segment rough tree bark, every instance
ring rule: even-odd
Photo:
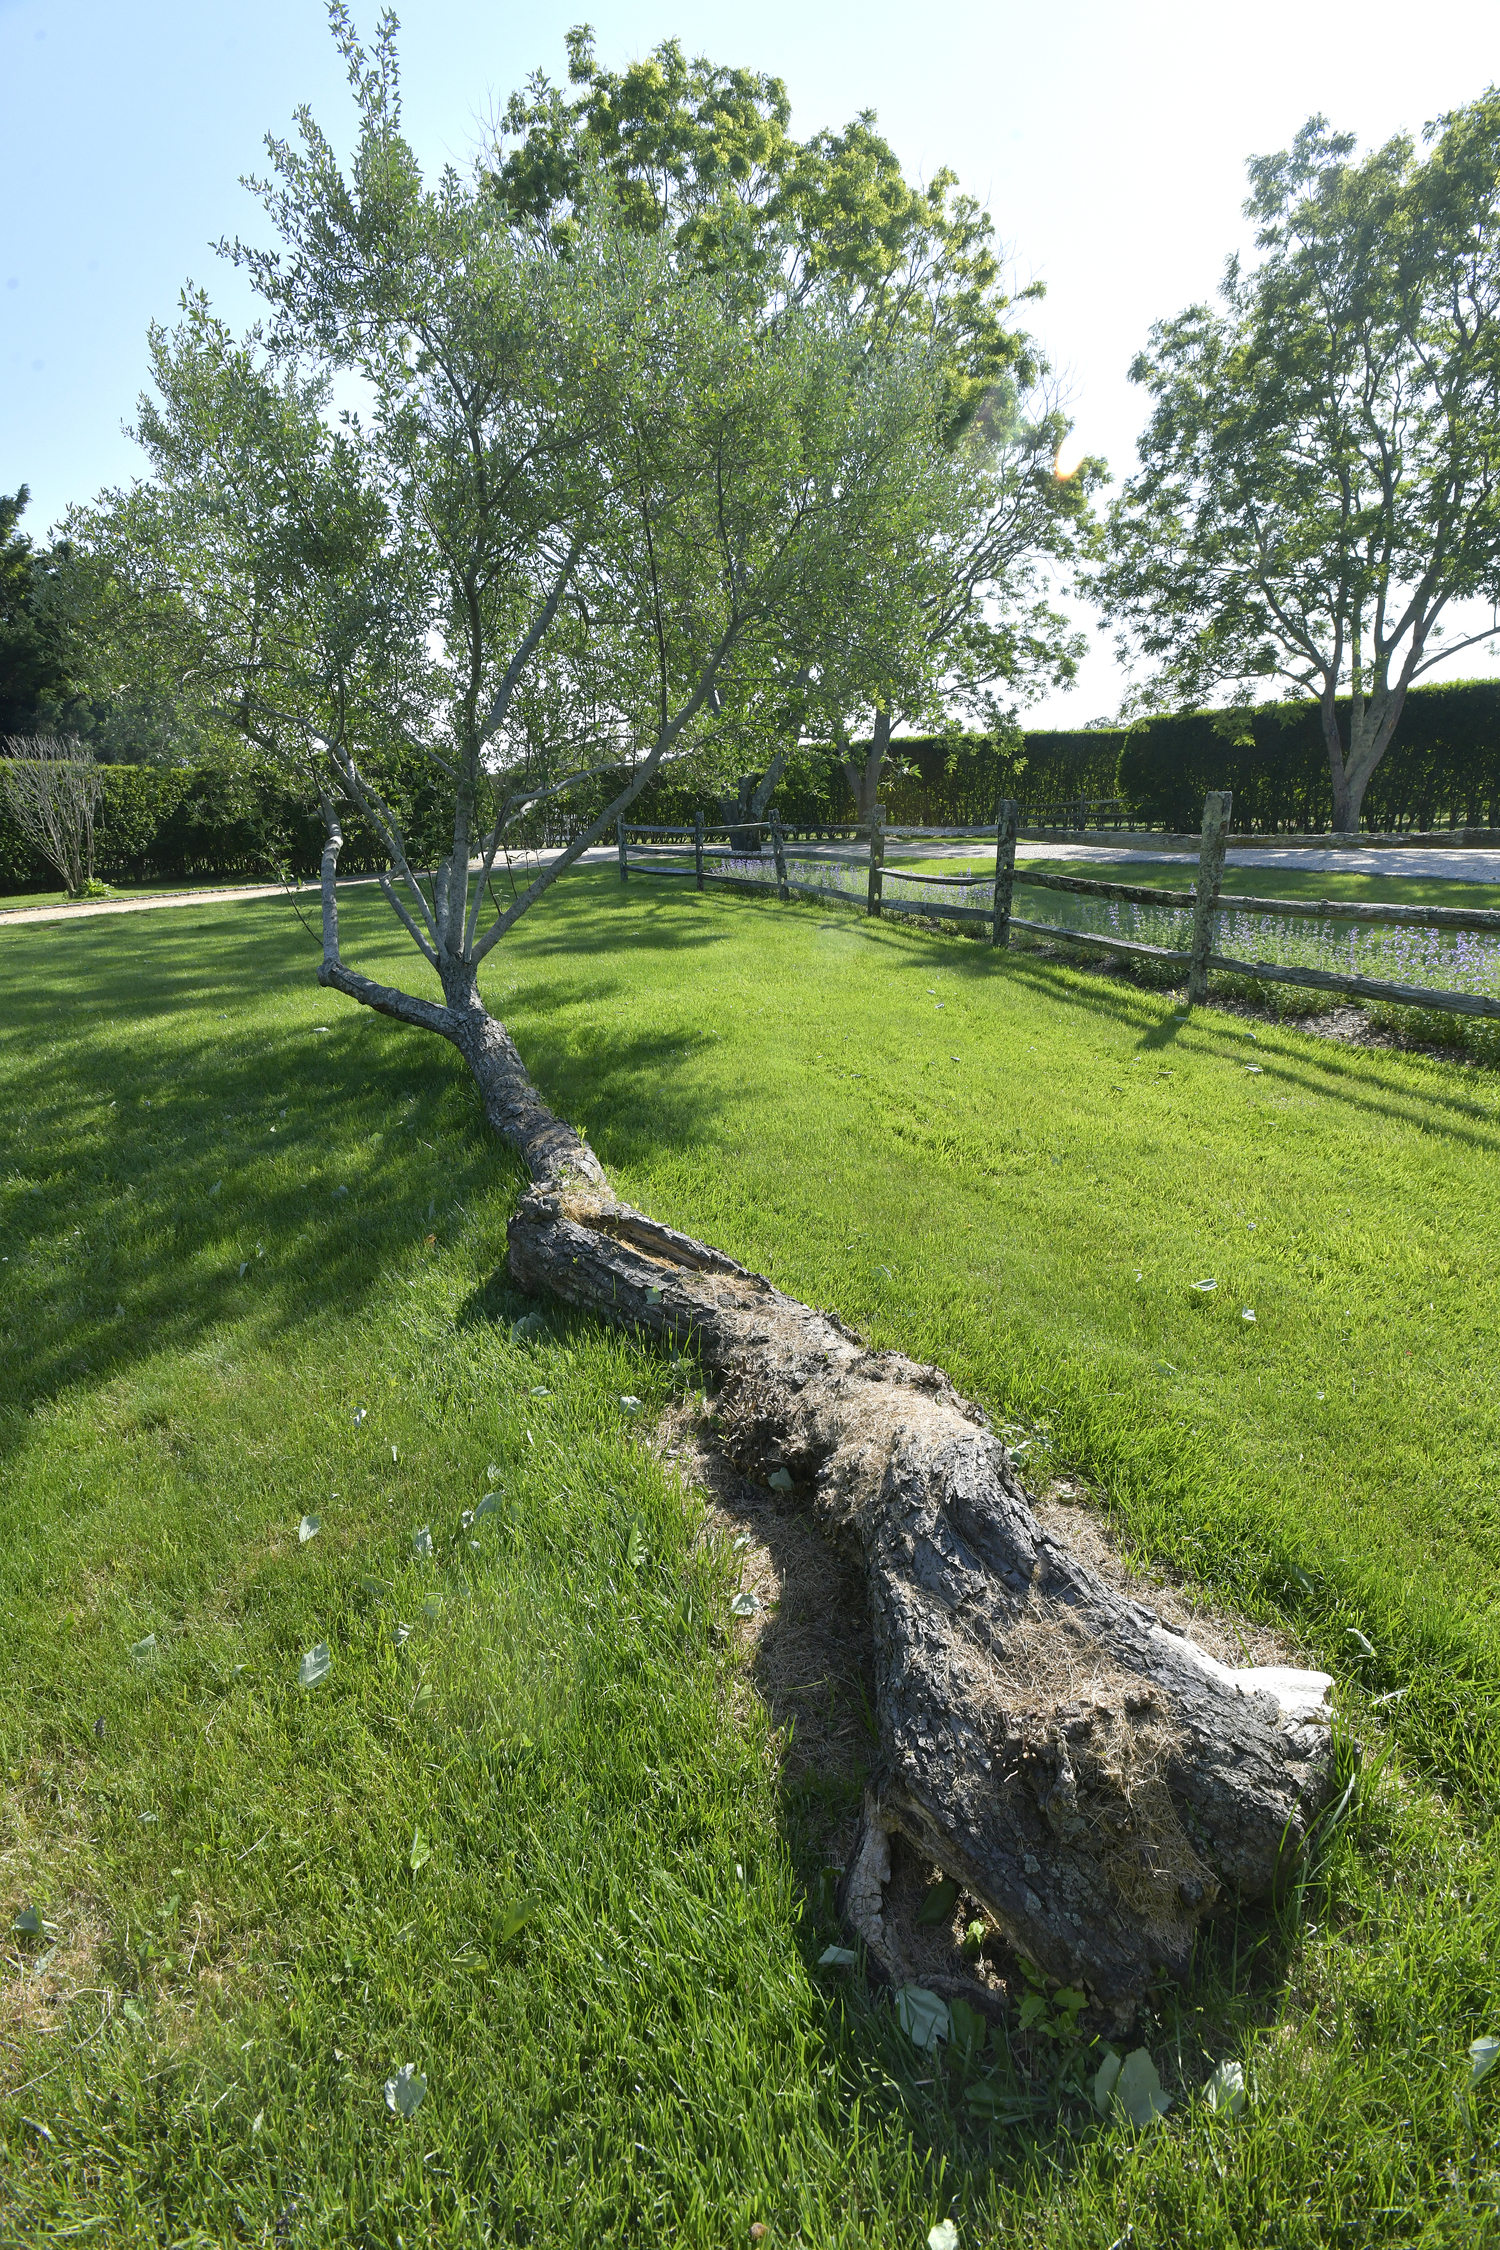
[[[875,1657],[881,1761],[845,1886],[845,1913],[887,1975],[906,1981],[898,1940],[881,1918],[891,1832],[901,1832],[981,1902],[1013,1944],[1049,1976],[1078,1983],[1123,2019],[1160,1969],[1184,1973],[1199,1925],[1222,1898],[1266,1898],[1295,1861],[1333,1780],[1325,1675],[1274,1671],[1233,1673],[1109,1586],[1040,1528],[1006,1451],[939,1369],[866,1348],[837,1318],[799,1303],[721,1253],[620,1203],[593,1151],[542,1102],[507,1031],[482,1008],[471,970],[446,978],[448,1005],[417,1001],[325,959],[322,979],[369,1005],[442,1034],[465,1056],[492,1128],[520,1154],[532,1179],[508,1228],[511,1280],[642,1333],[691,1345],[720,1381],[717,1414],[730,1457],[751,1477],[786,1469],[827,1534],[855,1556],[867,1588]]]

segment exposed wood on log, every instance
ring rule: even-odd
[[[1126,2016],[1159,1970],[1184,1973],[1199,1923],[1225,1897],[1266,1898],[1297,1856],[1331,1784],[1332,1757],[1322,1674],[1234,1674],[1101,1578],[1039,1524],[1006,1451],[939,1369],[868,1348],[836,1317],[800,1304],[727,1256],[618,1202],[592,1152],[541,1105],[504,1030],[469,1041],[490,1120],[520,1151],[534,1178],[509,1224],[512,1281],[654,1337],[691,1344],[721,1381],[718,1408],[725,1449],[752,1478],[787,1470],[823,1529],[856,1562],[870,1602],[881,1760],[846,1887],[846,1913],[885,1972],[900,1981],[905,1967],[883,1924],[880,1876],[900,1831],[982,1903],[1013,1944],[1052,1977],[1084,1983],[1101,2003]]]

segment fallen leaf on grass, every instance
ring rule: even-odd
[[[1470,2088],[1476,2087],[1495,2067],[1500,2060],[1500,2037],[1486,2035],[1471,2042],[1468,2051],[1470,2063]]]
[[[410,2120],[421,2106],[427,2091],[427,2078],[411,2064],[405,2064],[384,2084],[384,2096],[389,2109],[404,2120]]]
[[[747,1618],[755,1615],[758,1611],[760,1604],[757,1596],[749,1590],[741,1590],[733,1596],[729,1605],[731,1613],[736,1617]]]
[[[299,1523],[299,1543],[306,1543],[318,1535],[321,1529],[321,1520],[318,1516],[304,1515]]]
[[[133,1663],[138,1667],[149,1663],[157,1651],[157,1639],[154,1633],[150,1633],[131,1647],[130,1654]]]
[[[1375,1647],[1362,1632],[1354,1628],[1348,1628],[1345,1635],[1354,1645],[1356,1652],[1361,1658],[1374,1659],[1376,1655]]]
[[[303,1655],[299,1666],[298,1684],[305,1689],[313,1687],[325,1679],[331,1671],[332,1663],[331,1652],[327,1644],[320,1643],[315,1645]]]
[[[412,1550],[414,1555],[420,1558],[430,1556],[433,1552],[433,1541],[430,1527],[422,1526],[412,1534]]]
[[[1190,1286],[1194,1291],[1205,1294],[1215,1292],[1218,1286],[1216,1279],[1210,1278],[1205,1278],[1194,1282]]]
[[[633,1570],[641,1570],[648,1558],[648,1549],[638,1522],[633,1522],[629,1532],[626,1553],[627,1565]]]
[[[640,1398],[630,1394],[623,1394],[620,1399],[620,1404],[626,1413],[632,1415],[639,1413],[643,1403]]]
[[[938,1994],[916,1984],[908,1984],[899,1988],[895,1996],[898,2021],[915,2046],[924,2051],[930,2051],[938,2041],[949,2039],[951,2026],[948,2006]]]
[[[942,2221],[932,2227],[927,2236],[928,2250],[958,2250],[959,2237],[955,2222],[950,2218]]]
[[[845,1968],[855,1966],[857,1956],[854,1949],[834,1944],[830,1944],[819,1957],[818,1966]]]
[[[432,1858],[430,1843],[422,1835],[420,1827],[416,1827],[408,1857],[408,1866],[414,1874]]]
[[[1237,2061],[1226,2061],[1217,2068],[1205,2085],[1205,2096],[1211,2108],[1236,2116],[1244,2112],[1248,2099],[1242,2065]]]
[[[1162,2090],[1156,2067],[1148,2051],[1143,2048],[1134,2051],[1122,2062],[1114,2083],[1112,2097],[1130,2121],[1140,2129],[1150,2125],[1170,2108],[1171,2100]]]
[[[1257,1316],[1254,1310],[1248,1308],[1242,1311],[1241,1317],[1243,1322],[1249,1323],[1253,1324],[1257,1322]]]
[[[41,1918],[37,1909],[33,1906],[28,1906],[18,1912],[12,1924],[13,1932],[24,1935],[40,1935],[42,1927]]]
[[[782,1466],[774,1471],[767,1480],[770,1488],[785,1493],[790,1493],[794,1489],[792,1475]]]
[[[497,1513],[503,1503],[500,1492],[490,1491],[485,1494],[473,1512],[475,1522],[484,1516]]]

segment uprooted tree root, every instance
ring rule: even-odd
[[[593,1153],[549,1117],[545,1161],[509,1225],[512,1281],[661,1339],[690,1344],[720,1381],[719,1423],[727,1455],[752,1480],[784,1471],[826,1535],[855,1564],[867,1593],[880,1750],[843,1889],[844,1914],[886,1976],[906,1983],[911,1969],[884,1908],[893,1837],[903,1837],[978,1902],[1008,1942],[1048,1976],[1077,1985],[1122,2021],[1159,1971],[1185,1973],[1198,1927],[1222,1900],[1269,1898],[1294,1865],[1333,1780],[1325,1676],[1273,1668],[1233,1672],[1090,1567],[1039,1522],[1005,1449],[939,1369],[865,1347],[836,1317],[811,1310],[721,1254],[616,1202]]]

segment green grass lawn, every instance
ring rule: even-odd
[[[588,873],[559,888],[492,960],[487,989],[558,1110],[585,1127],[623,1194],[951,1373],[1029,1439],[1028,1462],[1081,1473],[1125,1541],[1288,1623],[1338,1675],[1360,1785],[1299,1912],[1237,1918],[1206,1942],[1191,1986],[1159,1994],[1142,2028],[1175,2106],[1145,2138],[1054,2094],[1066,2057],[1021,2040],[1002,2064],[1037,2101],[1024,2125],[976,2123],[954,2066],[911,2050],[887,2006],[816,1963],[835,1931],[805,1784],[788,1784],[726,1614],[735,1571],[650,1451],[649,1420],[691,1371],[565,1316],[513,1342],[503,1228],[520,1183],[448,1050],[317,990],[315,947],[280,900],[13,931],[0,940],[0,1927],[13,1923],[0,1995],[0,2242],[747,2242],[920,2244],[951,2209],[964,2245],[1459,2245],[1500,2239],[1494,2079],[1468,2095],[1467,2044],[1500,2027],[1496,1314],[1500,1078],[1198,1013],[1124,983],[851,914]],[[376,898],[344,905],[346,951],[372,972],[410,976],[410,953]],[[1211,2115],[1191,2089],[1223,2053],[1242,2057],[1255,2099],[1240,2120]],[[387,2109],[383,2083],[409,2062],[429,2087],[409,2122]],[[332,1669],[302,1688],[301,1659],[326,1645]]]

